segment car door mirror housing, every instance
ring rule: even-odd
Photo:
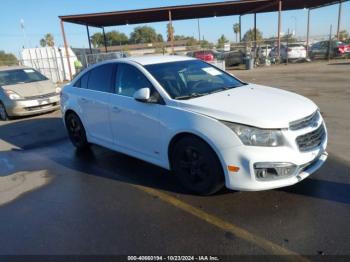
[[[150,92],[151,94],[150,88],[145,87],[147,88],[142,88],[136,91],[135,92],[133,95],[134,99],[141,102],[148,102],[150,98]]]

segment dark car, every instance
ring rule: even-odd
[[[328,58],[328,54],[330,50],[330,56],[331,58],[336,57],[340,57],[348,55],[350,55],[350,45],[348,44],[344,44],[343,42],[335,40],[331,40],[333,41],[330,41],[331,45],[331,48],[329,48],[329,41],[324,41],[318,42],[312,45],[309,52],[309,56],[311,59],[320,58]]]
[[[245,54],[241,49],[237,50],[226,52],[223,53],[222,56],[225,61],[225,65],[228,67],[232,66],[236,66],[244,63]]]

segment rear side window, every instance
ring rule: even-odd
[[[112,90],[111,86],[112,82],[112,77],[115,65],[113,64],[106,64],[99,66],[91,70],[90,70],[88,79],[84,79],[85,74],[81,80],[81,86],[83,89],[86,84],[85,81],[88,81],[87,86],[88,89],[97,91],[106,92],[111,92]]]

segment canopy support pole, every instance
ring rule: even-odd
[[[89,26],[87,24],[86,26],[87,34],[89,46],[90,54],[92,54],[92,50],[90,36]]]
[[[256,53],[257,41],[257,30],[256,26],[257,22],[256,17],[256,13],[254,13],[254,43],[255,51]]]
[[[309,44],[310,28],[310,9],[308,9],[307,25],[307,32],[306,45],[306,49],[308,55],[309,48]]]
[[[69,72],[70,79],[71,81],[73,77],[72,72],[70,61],[68,49],[68,46],[65,32],[64,28],[64,24],[62,20],[60,21],[61,27],[61,31],[64,42],[65,51],[67,59]],[[64,69],[64,64],[62,65],[63,67]],[[64,75],[64,79],[66,78]]]
[[[339,35],[341,23],[342,9],[342,1],[340,0],[339,3],[338,18],[337,33],[337,38],[339,41]]]
[[[104,45],[106,54],[108,52],[107,47],[107,40],[104,27],[102,27],[103,34],[104,40]]]
[[[174,54],[174,37],[172,27],[173,29],[172,22],[172,14],[170,10],[169,9],[168,15],[169,13],[169,22],[171,30],[170,35],[171,46],[172,54]]]
[[[277,38],[278,52],[278,58],[280,61],[280,57],[281,41],[281,19],[282,5],[282,1],[280,0],[278,2],[278,32],[277,36],[278,40]]]
[[[241,15],[239,15],[239,42],[243,41],[242,40],[241,35]]]

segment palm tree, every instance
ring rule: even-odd
[[[233,30],[236,36],[236,42],[238,42],[238,35],[240,32],[240,27],[239,23],[235,23],[233,26]]]
[[[48,33],[47,33],[44,38],[45,38],[46,44],[51,47],[55,45],[54,40],[54,38],[52,34]]]
[[[41,47],[45,47],[46,45],[46,41],[43,37],[40,41],[40,45]]]
[[[174,28],[171,23],[168,23],[167,26],[167,40],[169,43],[172,39],[174,35]]]

